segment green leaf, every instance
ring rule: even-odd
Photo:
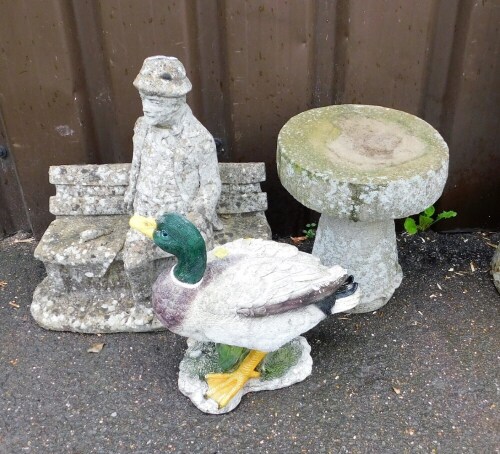
[[[228,371],[238,365],[248,352],[248,348],[233,346],[222,344],[217,344],[216,348],[218,355],[219,361],[219,365],[222,371]]]
[[[409,217],[405,219],[404,226],[405,230],[408,234],[413,235],[417,233],[417,226],[414,219]]]
[[[436,220],[437,221],[442,219],[446,219],[455,217],[457,216],[457,212],[453,211],[443,211],[443,212],[439,214]]]
[[[433,206],[431,206],[427,208],[423,212],[426,216],[431,217],[433,216],[435,212],[435,207]]]
[[[424,215],[420,215],[419,218],[419,222],[418,229],[422,231],[424,231],[426,230],[433,224],[434,220],[430,217]]]

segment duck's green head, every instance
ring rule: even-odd
[[[129,222],[130,226],[153,240],[155,244],[163,250],[177,257],[178,261],[174,271],[176,278],[185,283],[194,284],[200,281],[205,271],[207,258],[205,242],[199,231],[194,224],[178,213],[169,213],[161,216],[157,220],[136,215],[132,216]]]

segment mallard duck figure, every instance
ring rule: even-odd
[[[216,401],[221,408],[228,404],[249,379],[260,377],[256,368],[268,352],[274,351],[315,326],[329,315],[353,309],[359,302],[360,293],[357,285],[341,266],[326,267],[314,256],[299,251],[295,246],[261,239],[239,239],[216,248],[207,253],[204,240],[197,228],[186,218],[176,213],[167,213],[156,220],[135,215],[130,219],[130,226],[152,239],[157,246],[176,257],[178,262],[168,266],[159,276],[153,287],[152,305],[157,318],[172,332],[195,340],[245,348],[250,350],[234,372],[208,374],[205,378],[209,388],[206,396]]]

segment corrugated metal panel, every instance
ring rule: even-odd
[[[8,2],[0,0],[0,99],[8,142],[11,146],[27,212],[2,210],[0,225],[12,230],[28,219],[39,236],[49,222],[48,198],[52,191],[46,175],[50,164],[124,162],[131,160],[133,123],[141,113],[139,96],[131,84],[145,57],[158,54],[173,55],[184,61],[194,88],[188,99],[196,115],[226,146],[221,158],[230,161],[266,161],[270,207],[268,216],[275,232],[295,232],[308,220],[309,212],[294,201],[279,184],[274,164],[277,132],[290,117],[309,108],[337,103],[379,104],[417,114],[438,128],[449,142],[451,153],[451,176],[441,205],[460,213],[447,227],[500,227],[499,139],[500,79],[498,70],[500,7],[499,1],[422,0],[418,2],[373,0],[220,1],[57,0]],[[3,183],[0,198],[22,200],[20,187],[8,191]]]

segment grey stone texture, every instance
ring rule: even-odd
[[[271,239],[272,237],[271,230],[266,218],[264,212],[253,212],[249,213],[223,214],[219,216],[224,226],[222,230],[214,232],[214,244],[219,245],[241,238],[254,238]]]
[[[261,162],[257,162],[255,163],[219,163],[219,171],[221,182],[225,184],[232,184],[232,183],[244,185],[254,183],[259,183],[265,181],[266,177],[265,168],[265,164]]]
[[[128,186],[128,175],[131,164],[103,164],[101,165],[79,165],[51,166],[49,170],[49,179],[56,187],[56,195],[50,198],[50,212],[57,216],[79,215],[90,216],[94,215],[129,214],[123,198]],[[267,194],[262,192],[260,183],[265,181],[265,168],[264,163],[218,163],[221,180],[221,197],[216,209],[217,213],[226,215],[235,214],[264,212],[267,208]]]
[[[49,170],[49,180],[51,184],[57,185],[90,186],[103,186],[107,187],[118,186],[128,187],[130,164],[126,163],[118,164],[94,165],[71,165],[51,166]]]
[[[494,254],[491,264],[492,270],[491,270],[495,286],[500,293],[500,244],[499,244]]]
[[[265,167],[263,163],[237,164],[227,163],[218,165],[214,138],[194,116],[186,102],[186,93],[192,89],[181,62],[174,57],[157,56],[146,59],[134,83],[141,97],[144,115],[137,120],[134,130],[132,163],[50,167],[49,180],[56,186],[56,195],[50,199],[50,211],[57,216],[44,235],[34,255],[46,264],[47,277],[38,287],[34,295],[32,313],[39,324],[49,329],[89,332],[146,331],[161,328],[151,309],[151,287],[162,268],[174,258],[161,250],[149,239],[127,226],[131,213],[155,218],[167,212],[178,212],[190,219],[201,231],[209,250],[214,244],[213,231],[217,232],[217,245],[239,235],[270,238],[270,230],[264,215],[267,205],[267,195],[260,190],[260,182],[265,181]],[[224,223],[219,220],[217,211],[224,215]]]
[[[442,193],[448,172],[448,147],[437,131],[424,121],[410,114],[377,106],[351,105],[340,105],[315,109],[299,114],[288,121],[279,133],[277,154],[278,174],[283,185],[298,201],[310,208],[322,213],[313,253],[317,255],[326,263],[338,263],[352,271],[364,294],[361,304],[356,308],[356,312],[368,312],[383,306],[401,282],[401,272],[397,263],[393,219],[405,217],[420,212],[435,202]]]
[[[238,213],[257,212],[267,210],[267,197],[266,193],[250,192],[245,193],[241,192],[234,192],[232,193],[222,193],[218,205],[218,212],[224,214]]]
[[[195,406],[203,412],[211,414],[221,414],[228,413],[239,405],[243,396],[248,393],[269,390],[274,390],[290,386],[304,380],[311,374],[313,361],[310,354],[311,348],[304,337],[300,336],[290,343],[301,350],[301,354],[296,364],[289,368],[282,376],[268,380],[260,378],[254,379],[250,379],[234,398],[232,399],[226,407],[219,409],[216,401],[204,397],[209,387],[204,379],[200,379],[200,370],[194,363],[198,362],[209,361],[208,355],[205,351],[203,343],[188,339],[188,347],[179,366],[179,375],[178,382],[179,390],[192,401]],[[203,370],[202,375],[207,372]]]
[[[376,310],[385,304],[402,282],[402,271],[398,261],[394,220],[371,222],[373,223],[355,222],[344,219],[336,219],[324,214],[320,218],[312,255],[320,257],[323,264],[330,266],[341,263],[360,285],[362,293],[361,304],[349,312],[357,313]]]
[[[167,212],[177,212],[187,217],[197,226],[204,238],[208,249],[213,248],[213,231],[222,228],[217,216],[216,209],[221,190],[215,142],[212,136],[195,117],[186,101],[186,93],[192,89],[183,64],[176,57],[156,56],[146,59],[134,83],[140,94],[144,115],[137,119],[134,129],[133,144],[133,156],[129,176],[128,186],[124,196],[125,210],[138,215],[156,218]],[[166,257],[150,240],[134,230],[130,230],[127,234],[123,251],[123,261],[135,301],[143,303],[150,298],[154,275],[155,261]]]
[[[49,167],[49,181],[56,186],[56,195],[49,199],[49,211],[56,216],[73,215],[107,215],[126,214],[126,208],[124,202],[124,195],[128,185],[128,179],[130,164],[108,164],[104,165],[85,165],[77,166],[67,165]]]
[[[59,166],[50,168],[50,179],[56,186],[56,193],[51,202],[61,208],[56,214],[57,218],[48,228],[35,252],[35,257],[44,262],[48,277],[40,284],[35,292],[31,309],[33,316],[40,325],[48,329],[91,333],[108,332],[139,332],[163,329],[154,315],[148,301],[138,303],[131,293],[129,281],[124,269],[123,248],[128,229],[129,215],[126,211],[123,196],[127,187],[130,164],[106,164],[95,166]],[[214,244],[219,245],[243,237],[271,239],[271,232],[263,211],[243,212],[237,211],[233,213],[219,213],[223,228],[214,232]],[[222,192],[233,196],[259,193],[265,198],[267,194],[260,192],[260,182],[265,181],[264,163],[235,164],[222,162],[219,166],[228,183],[222,183]],[[93,204],[95,191],[116,191],[117,203],[110,197],[100,199],[101,204]],[[157,257],[151,271],[154,280],[168,259]],[[76,194],[82,199],[78,206],[68,201]],[[112,216],[108,215],[114,207],[118,207]]]

